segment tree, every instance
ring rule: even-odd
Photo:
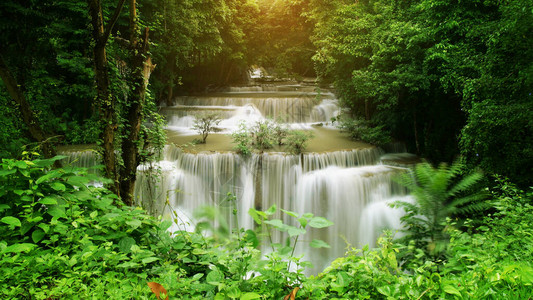
[[[207,138],[210,133],[215,131],[215,127],[220,123],[221,119],[218,113],[204,113],[203,114],[199,114],[195,116],[193,128],[195,130],[203,137],[200,143],[205,144]]]
[[[101,0],[88,0],[91,19],[94,43],[94,57],[96,84],[98,93],[97,102],[102,116],[103,126],[103,157],[107,177],[114,181],[112,190],[120,196],[127,205],[133,205],[133,194],[137,168],[141,161],[140,154],[141,140],[141,125],[145,116],[144,108],[149,77],[155,67],[152,63],[149,51],[148,28],[144,29],[140,40],[138,30],[139,18],[137,14],[137,0],[129,0],[129,39],[118,37],[113,38],[116,42],[126,49],[126,59],[120,61],[123,67],[121,76],[125,78],[127,97],[126,103],[122,104],[121,110],[125,112],[123,117],[125,121],[120,128],[116,121],[117,117],[118,96],[113,93],[110,85],[108,60],[106,50],[106,46],[114,26],[120,16],[125,0],[119,0],[109,24],[104,28]],[[117,154],[121,156],[123,166],[117,170]],[[120,147],[115,150],[115,144],[119,142]],[[116,133],[120,134],[118,139]]]
[[[120,172],[120,178],[119,182],[121,199],[128,205],[133,205],[133,199],[134,187],[136,179],[137,168],[141,162],[139,150],[140,146],[141,123],[145,120],[144,106],[145,106],[148,83],[151,74],[155,67],[152,63],[149,51],[149,30],[147,26],[143,31],[142,37],[139,41],[138,32],[138,28],[139,20],[137,14],[136,0],[130,0],[129,27],[130,36],[128,41],[121,40],[129,51],[130,65],[130,79],[129,81],[132,92],[129,96],[128,103],[126,105],[126,123],[121,146],[123,167]]]
[[[4,83],[10,96],[11,96],[18,106],[24,122],[28,128],[33,139],[40,143],[45,157],[50,158],[56,155],[55,150],[51,142],[42,129],[29,103],[23,93],[20,89],[18,84],[5,63],[0,53],[0,77]],[[59,164],[57,160],[55,164]]]
[[[98,107],[101,117],[103,129],[102,133],[103,159],[106,177],[113,179],[112,191],[119,195],[120,191],[118,175],[116,168],[115,145],[115,134],[117,127],[115,115],[116,97],[110,92],[110,86],[108,61],[106,47],[113,28],[120,15],[125,0],[119,0],[112,17],[105,27],[101,0],[87,0],[88,2],[92,28],[92,34],[94,42],[93,51],[93,60],[97,93],[96,106]]]

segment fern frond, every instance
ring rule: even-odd
[[[480,172],[475,172],[467,176],[462,179],[449,190],[448,195],[449,196],[451,197],[456,195],[457,193],[465,191],[473,186],[481,180],[483,176]]]

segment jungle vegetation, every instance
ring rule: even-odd
[[[525,0],[446,1],[440,0],[88,0],[4,0],[0,2],[0,262],[0,296],[11,299],[165,298],[265,299],[449,299],[529,299],[533,288],[532,241],[533,120],[533,2]],[[301,78],[317,76],[320,84],[332,84],[345,110],[343,128],[376,144],[391,140],[405,142],[409,150],[432,162],[413,171],[419,181],[403,183],[420,196],[415,204],[402,204],[412,217],[442,209],[432,224],[416,219],[405,219],[411,241],[383,237],[378,249],[352,249],[318,276],[308,277],[302,273],[306,263],[291,255],[292,242],[263,258],[257,247],[261,241],[259,232],[211,228],[212,236],[183,232],[170,236],[167,231],[169,225],[131,206],[137,166],[156,159],[165,143],[163,120],[156,110],[160,103],[171,103],[175,95],[199,92],[245,82],[251,65],[258,65],[281,77]],[[54,147],[61,144],[99,144],[105,178],[97,178],[86,170],[64,166]],[[331,222],[317,216],[286,213],[298,219],[299,228],[271,221],[272,210],[250,212],[256,221],[273,230],[290,231],[293,242],[308,227],[328,227]],[[298,154],[308,138],[295,131],[294,143],[284,141]],[[313,247],[328,247],[319,241],[311,241]],[[93,181],[105,182],[105,187],[94,187]],[[439,165],[459,160],[461,165]],[[290,263],[302,267],[295,272]]]

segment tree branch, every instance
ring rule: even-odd
[[[125,2],[125,0],[119,0],[118,4],[110,21],[107,25],[107,29],[106,27],[103,37],[102,35],[102,42],[105,44],[107,41],[116,22],[117,21]]]

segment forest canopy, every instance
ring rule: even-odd
[[[116,129],[108,128],[119,140],[129,132],[120,120],[126,118],[127,99],[133,96],[134,74],[130,71],[135,63],[132,48],[123,44],[135,36],[142,43],[144,29],[149,30],[144,51],[149,54],[153,68],[147,78],[146,105],[142,104],[143,120],[153,119],[155,107],[162,103],[171,104],[176,95],[247,82],[251,66],[259,66],[277,76],[297,79],[316,75],[322,83],[333,84],[349,118],[364,121],[367,126],[406,143],[408,150],[435,162],[451,161],[460,154],[472,168],[479,167],[490,173],[501,174],[524,186],[532,180],[533,156],[533,96],[532,3],[528,1],[472,1],[466,2],[433,0],[403,1],[242,0],[232,1],[195,0],[81,1],[42,1],[27,0],[0,2],[0,14],[2,70],[12,78],[27,101],[27,107],[13,101],[4,75],[0,89],[2,131],[0,139],[2,157],[19,156],[23,146],[49,139],[56,144],[96,143],[107,128],[100,121],[104,113],[98,101],[98,94],[93,30],[89,3],[99,3],[109,39],[105,44],[109,94],[115,102],[112,114],[104,118],[116,124]],[[37,133],[22,112],[30,108],[42,133]],[[131,15],[132,2],[136,13]]]

